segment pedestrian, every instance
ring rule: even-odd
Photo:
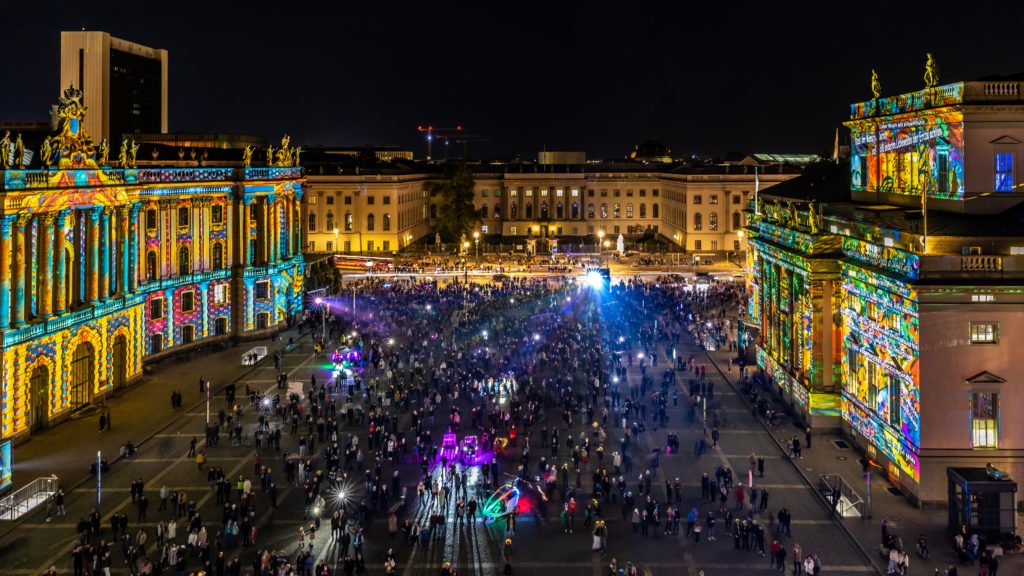
[[[811,448],[812,435],[812,431],[809,425],[805,429],[805,444],[807,449]]]
[[[99,420],[99,432],[102,432],[101,433],[105,430],[106,426],[106,415],[105,413],[101,413]]]

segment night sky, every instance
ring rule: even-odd
[[[1019,41],[1024,3],[964,4],[825,2],[799,6],[764,1],[747,6],[737,2],[475,2],[462,4],[437,1],[277,2],[165,1],[119,2],[8,2],[0,11],[0,36],[6,61],[0,72],[0,120],[44,120],[59,91],[59,31],[87,28],[170,51],[170,129],[176,131],[260,133],[276,139],[288,131],[296,143],[338,145],[395,144],[425,153],[416,125],[462,126],[484,140],[470,146],[477,156],[520,155],[533,158],[539,149],[585,150],[589,157],[622,157],[642,139],[655,136],[675,152],[817,152],[830,149],[836,126],[847,116],[849,102],[870,99],[870,69],[878,70],[885,95],[921,89],[925,51],[935,52],[944,82],[1024,72],[1024,45]]]

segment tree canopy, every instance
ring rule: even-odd
[[[463,163],[453,165],[447,178],[443,180],[428,182],[426,188],[437,208],[435,228],[445,242],[458,242],[463,234],[468,234],[480,219],[474,205],[474,183],[472,171]]]

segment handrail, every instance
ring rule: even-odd
[[[14,520],[26,514],[38,505],[43,503],[59,489],[59,480],[57,476],[50,476],[38,478],[30,483],[0,500],[0,520]]]

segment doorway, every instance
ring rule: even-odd
[[[82,342],[74,349],[71,365],[70,408],[73,410],[91,403],[94,388],[95,368],[95,355],[93,345],[88,342]]]
[[[112,368],[113,372],[112,377],[114,388],[119,388],[126,383],[127,373],[127,345],[126,338],[123,334],[119,334],[114,339],[112,350]]]
[[[30,392],[31,396],[30,411],[30,431],[34,431],[46,427],[48,416],[50,377],[48,368],[44,365],[39,365],[33,369],[30,378]]]

